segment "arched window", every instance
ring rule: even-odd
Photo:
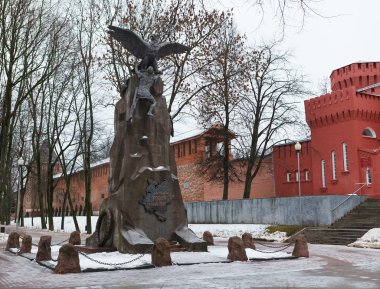
[[[337,179],[336,166],[336,155],[335,151],[332,151],[331,155],[332,169],[332,179],[335,180]]]
[[[366,127],[362,132],[362,136],[372,138],[376,138],[376,134],[374,130],[372,128],[368,127]]]
[[[342,144],[343,152],[343,168],[345,172],[348,172],[349,171],[348,162],[348,145],[345,143]]]
[[[322,160],[321,163],[321,169],[322,183],[322,187],[325,188],[326,188],[326,183],[325,168],[325,160]]]

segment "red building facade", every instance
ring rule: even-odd
[[[184,136],[177,137],[172,140],[171,145],[176,160],[178,177],[184,202],[221,200],[223,193],[223,180],[211,180],[208,170],[207,164],[209,160],[219,156],[223,153],[223,137],[221,128],[216,125],[207,130],[191,132]],[[91,200],[93,212],[97,214],[104,199],[109,196],[108,184],[109,172],[109,158],[91,165]],[[274,197],[274,191],[273,170],[271,157],[268,157],[263,163],[262,167],[252,185],[251,198],[266,197]],[[85,194],[84,174],[82,169],[73,173],[70,178],[70,194],[74,209],[77,213],[84,214]],[[243,196],[245,168],[245,162],[241,160],[233,160],[230,145],[228,148],[232,165],[239,177],[229,183],[229,199],[241,199]],[[65,179],[58,171],[54,178],[55,182],[55,187],[53,199],[53,207],[57,216],[71,211],[67,201],[65,206],[64,204],[66,187]],[[29,181],[27,185],[27,193],[24,202],[24,210],[29,215],[33,212],[38,215],[39,209],[36,199],[36,190],[33,181]],[[228,138],[231,140],[235,137],[231,131]],[[220,167],[215,167],[214,170],[219,171]]]
[[[300,171],[301,195],[340,194],[348,194],[355,193],[380,198],[380,172],[379,168],[380,132],[380,85],[379,81],[380,71],[380,62],[366,62],[364,63],[354,63],[333,71],[330,77],[332,92],[309,100],[305,101],[305,109],[306,119],[311,131],[311,140],[300,142],[302,146],[300,153]],[[299,194],[297,157],[294,144],[277,145],[273,151],[274,172],[275,178],[276,196],[293,196]]]

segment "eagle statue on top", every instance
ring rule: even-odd
[[[108,26],[109,30],[108,33],[116,40],[133,55],[138,59],[142,59],[140,63],[138,68],[141,70],[146,70],[149,66],[153,67],[155,74],[161,74],[157,66],[157,61],[169,55],[174,54],[179,54],[187,52],[192,49],[188,46],[177,43],[173,43],[167,42],[159,43],[159,39],[157,35],[152,35],[150,44],[145,41],[131,30],[118,27],[114,26]]]

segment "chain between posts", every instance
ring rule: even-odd
[[[256,240],[253,242],[256,243],[265,247],[272,248],[278,248],[289,247],[291,243],[283,245],[276,246],[272,245],[270,245],[260,242]]]
[[[51,246],[57,246],[67,242],[68,240],[69,242],[69,238],[66,238],[68,239],[62,241],[55,244],[51,244]],[[32,242],[31,244],[34,246],[38,247],[38,244]],[[25,238],[21,236],[20,237],[22,241],[23,239]]]
[[[273,251],[264,251],[257,249],[252,249],[258,252],[265,253],[274,253],[278,252],[283,251],[293,245],[294,244],[289,244],[284,247],[280,247],[281,249]]]
[[[92,261],[102,265],[114,266],[118,266],[125,265],[131,263],[140,259],[148,253],[151,252],[153,247],[152,247],[148,249],[143,253],[142,253],[138,256],[137,257],[127,261],[119,263],[115,263],[103,262],[95,259],[91,257],[87,254],[83,252],[79,252],[79,254],[80,254],[86,258]]]

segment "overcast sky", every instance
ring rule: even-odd
[[[252,4],[255,0],[205,0],[208,4],[221,9],[228,9],[233,8],[236,24],[239,31],[247,35],[249,43],[256,44],[267,41],[283,39],[281,49],[290,51],[294,58],[290,59],[292,66],[304,74],[309,83],[307,87],[318,95],[319,82],[330,75],[333,70],[357,61],[380,61],[379,53],[380,49],[378,30],[380,26],[380,0],[308,0],[313,3],[313,8],[323,17],[313,14],[307,14],[302,27],[302,15],[292,10],[287,16],[287,25],[283,34],[282,27],[278,22],[271,7],[267,6],[264,13],[256,6]],[[197,126],[194,120],[185,119],[184,121],[175,124],[176,135],[180,136]],[[113,126],[113,116],[108,119]],[[265,4],[271,0],[264,0]]]
[[[357,61],[380,61],[379,52],[379,39],[378,30],[380,26],[380,0],[311,0],[316,11],[325,17],[314,15],[306,16],[303,28],[300,14],[293,11],[288,14],[288,21],[290,25],[286,27],[282,47],[290,51],[293,55],[292,64],[308,76],[311,89],[316,89],[320,80],[328,75],[335,69]],[[276,22],[271,9],[265,9],[264,20],[259,8],[248,4],[254,0],[224,0],[219,3],[226,8],[234,8],[234,13],[238,29],[246,34],[251,43],[257,43],[264,40],[280,39],[282,34],[281,28]]]

